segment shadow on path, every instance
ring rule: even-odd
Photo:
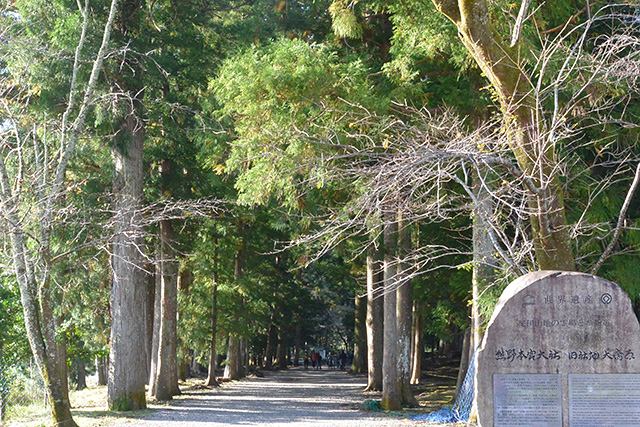
[[[351,427],[408,426],[417,424],[413,422],[384,414],[375,414],[359,411],[358,407],[365,399],[375,397],[364,395],[362,391],[366,385],[366,377],[348,375],[344,372],[332,370],[323,370],[317,371],[294,368],[286,371],[266,372],[264,378],[251,378],[225,384],[219,389],[190,392],[166,407],[153,412],[143,420],[139,420],[122,426],[166,427],[191,426],[269,425],[274,426],[280,425],[289,427],[315,425],[313,426]]]

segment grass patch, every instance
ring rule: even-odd
[[[107,409],[107,386],[93,386],[80,391],[70,391],[70,398],[74,420],[81,427],[93,427],[106,426],[136,421],[153,410],[153,407],[160,407],[155,402],[151,402],[150,409],[126,412],[111,411]],[[11,407],[7,414],[7,421],[5,425],[11,427],[48,427],[52,425],[49,409],[42,402],[27,405]]]

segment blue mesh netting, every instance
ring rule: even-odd
[[[473,403],[475,360],[476,352],[473,356],[458,396],[453,406],[446,406],[439,410],[428,414],[411,417],[411,419],[419,421],[426,421],[434,423],[444,423],[467,422],[469,418]]]

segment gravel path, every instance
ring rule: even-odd
[[[264,378],[252,378],[225,384],[217,389],[192,392],[174,401],[171,405],[153,412],[144,419],[122,425],[122,427],[184,427],[188,426],[205,427],[242,425],[295,427],[302,426],[351,427],[416,426],[417,422],[391,415],[370,413],[358,410],[358,406],[367,398],[376,398],[380,396],[366,396],[361,391],[366,385],[366,377],[355,377],[339,371],[327,370],[315,371],[295,368],[282,372],[267,372]]]

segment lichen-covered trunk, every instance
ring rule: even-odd
[[[351,368],[351,373],[360,374],[366,372],[367,368],[367,346],[366,329],[367,299],[367,295],[356,295],[355,300],[355,319],[354,342],[354,356]]]
[[[575,260],[571,246],[563,199],[563,192],[558,175],[555,148],[544,136],[540,124],[535,121],[535,105],[528,77],[524,73],[524,66],[517,61],[520,56],[516,48],[510,48],[508,40],[500,36],[492,24],[492,20],[486,0],[432,0],[438,10],[446,16],[456,25],[463,44],[488,79],[498,98],[504,118],[503,123],[510,147],[522,172],[534,188],[527,188],[530,194],[528,202],[536,257],[539,269],[575,270]]]
[[[384,337],[384,324],[383,287],[384,289],[382,263],[381,259],[382,255],[379,247],[373,242],[368,248],[366,265],[367,293],[367,309],[366,318],[368,382],[366,390],[371,391],[382,391],[382,369]]]
[[[62,362],[58,357],[58,350],[55,335],[56,324],[51,307],[51,298],[48,288],[48,283],[37,285],[33,271],[33,267],[29,262],[27,256],[28,251],[24,233],[15,225],[10,232],[10,239],[14,271],[20,291],[26,332],[31,349],[47,390],[48,400],[54,424],[65,427],[77,427],[71,413],[66,375],[66,362],[62,368]],[[8,214],[10,224],[20,224],[19,219],[14,211],[8,210],[3,213]],[[7,205],[6,190],[6,176],[3,176],[3,202]]]
[[[395,265],[396,259],[397,225],[395,221],[395,214],[391,212],[384,215],[385,222],[384,229],[384,334],[382,394],[382,408],[386,410],[396,410],[402,408],[402,399],[398,383],[398,370],[397,363],[398,359],[397,348],[398,337],[396,315],[397,298],[396,285],[396,269]]]
[[[397,341],[397,353],[398,387],[402,405],[409,406],[417,406],[418,403],[413,394],[411,386],[411,342],[412,312],[413,308],[411,280],[408,278],[409,274],[410,266],[407,260],[411,251],[411,236],[403,217],[402,213],[399,209],[398,214],[398,253],[399,261],[397,266],[396,279],[397,296],[396,307]]]

